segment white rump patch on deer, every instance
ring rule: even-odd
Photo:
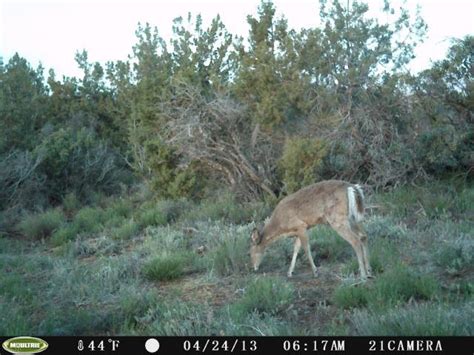
[[[357,205],[357,200],[356,202],[357,197],[356,194],[360,194],[360,198],[363,199],[363,194],[362,190],[359,185],[355,185],[354,187],[351,186],[347,188],[348,200],[349,218],[354,220],[357,223],[363,220],[364,215],[362,214],[364,213],[359,212]]]
[[[362,198],[363,199],[365,198],[364,195],[363,191],[360,185],[359,184],[355,184],[357,185],[354,185],[357,191],[358,191]]]

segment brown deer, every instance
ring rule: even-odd
[[[359,185],[354,185],[347,182],[335,180],[329,180],[310,185],[282,199],[277,205],[270,218],[262,228],[253,230],[251,237],[251,247],[250,252],[253,268],[257,271],[262,260],[264,252],[268,245],[284,237],[295,236],[294,249],[290,267],[288,271],[288,277],[292,276],[297,256],[302,245],[312,269],[314,275],[317,276],[317,269],[311,255],[308,236],[306,230],[318,224],[328,224],[343,238],[351,244],[356,253],[359,265],[361,279],[365,280],[371,276],[367,242],[367,236],[360,224],[364,215],[364,197],[363,192]]]

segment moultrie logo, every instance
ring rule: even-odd
[[[3,342],[2,346],[4,350],[14,354],[20,354],[24,353],[33,354],[42,352],[48,348],[48,343],[42,339],[33,337],[25,336],[21,336],[19,337],[12,338]]]

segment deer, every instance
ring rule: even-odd
[[[363,282],[373,276],[369,262],[368,238],[360,222],[364,219],[364,194],[362,189],[359,185],[337,180],[326,180],[307,186],[283,198],[276,206],[267,222],[260,228],[254,228],[251,234],[251,244],[250,253],[252,266],[257,272],[262,261],[266,248],[276,241],[286,237],[295,237],[291,262],[287,275],[292,277],[298,253],[302,245],[314,274],[317,278],[317,269],[314,263],[310,248],[307,230],[316,225],[323,224],[328,224],[344,239],[349,242],[356,254],[360,273],[360,277]]]

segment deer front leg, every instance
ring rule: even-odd
[[[295,238],[293,253],[292,259],[288,273],[287,272],[288,277],[292,277],[292,273],[293,273],[297,257],[299,251],[301,246],[301,241],[299,238]]]

